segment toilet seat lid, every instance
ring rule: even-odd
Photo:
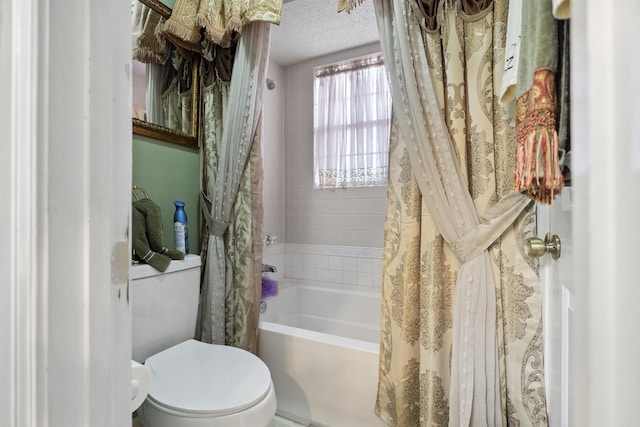
[[[266,397],[272,387],[269,369],[258,357],[247,351],[237,348],[228,346],[208,344],[193,340],[188,340],[148,358],[144,364],[151,369],[152,378],[148,397],[163,406],[177,411],[204,414],[217,414],[222,415],[238,412],[253,406]]]

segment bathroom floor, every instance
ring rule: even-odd
[[[276,415],[269,425],[268,427],[306,427],[301,424],[289,420]],[[133,418],[132,427],[144,427],[137,418]]]
[[[304,425],[281,417],[277,415],[276,415],[271,422],[268,427],[305,427]]]

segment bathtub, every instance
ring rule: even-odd
[[[268,299],[266,311],[261,315],[259,334],[258,355],[269,367],[275,387],[278,405],[276,410],[279,415],[307,425],[330,427],[368,427],[385,426],[374,413],[374,408],[377,388],[381,298],[379,289],[327,284],[289,279],[282,279],[280,283],[278,296]]]

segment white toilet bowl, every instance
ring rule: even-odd
[[[268,368],[259,358],[247,351],[232,347],[208,344],[193,340],[188,340],[148,358],[145,364],[151,371],[151,384],[148,396],[139,411],[142,423],[147,427],[266,427],[276,412],[276,397]]]
[[[130,284],[132,331],[132,359],[145,365],[151,372],[149,391],[146,399],[137,413],[145,427],[267,427],[276,411],[276,397],[268,367],[258,357],[247,351],[234,347],[202,343],[193,339],[196,323],[200,282],[200,256],[187,255],[184,260],[174,260],[163,274],[148,265],[140,264],[132,266],[130,272]]]

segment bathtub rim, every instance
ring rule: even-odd
[[[367,341],[319,332],[312,330],[281,324],[270,321],[260,321],[259,328],[259,333],[265,331],[307,340],[350,348],[376,354],[379,354],[380,343]]]

